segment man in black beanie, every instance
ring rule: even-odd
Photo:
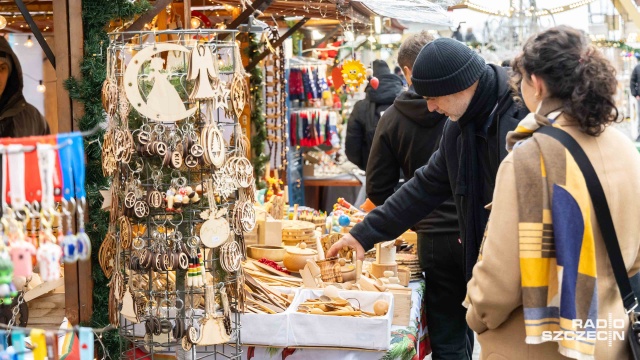
[[[398,50],[398,63],[402,68],[410,88],[396,98],[393,105],[387,109],[379,120],[368,161],[366,187],[368,199],[377,206],[381,205],[393,194],[400,177],[397,169],[401,169],[405,179],[411,179],[416,171],[427,163],[434,152],[438,149],[447,117],[436,112],[430,112],[424,98],[416,93],[411,83],[412,69],[415,61],[424,46],[434,40],[433,36],[424,31],[406,38]],[[460,236],[455,203],[452,196],[413,227],[417,234],[418,240],[417,244],[420,267],[424,271],[426,283],[424,297],[430,343],[433,359],[460,359],[466,354],[466,338],[468,329],[466,321],[466,309],[450,299],[464,297],[466,290],[462,252],[463,248],[459,241]]]
[[[346,235],[341,238],[327,253],[327,257],[333,256],[345,246],[355,249],[359,258],[363,258],[365,250],[371,249],[375,243],[396,238],[453,195],[456,205],[464,254],[465,278],[469,280],[477,257],[490,210],[484,207],[491,202],[498,166],[507,154],[506,147],[506,133],[514,129],[527,112],[525,108],[517,105],[512,99],[507,71],[500,66],[487,65],[481,57],[465,45],[453,39],[440,38],[426,45],[421,51],[413,66],[412,82],[416,92],[426,98],[429,110],[444,114],[449,117],[438,149],[431,158],[428,164],[417,170],[414,177],[404,185],[381,206],[371,212]],[[471,358],[471,347],[468,351],[464,358]],[[450,300],[462,304],[464,298]]]
[[[375,60],[372,65],[373,76],[377,78],[379,82],[378,88],[374,89],[370,84],[365,88],[366,98],[356,102],[348,121],[345,143],[345,153],[348,159],[362,170],[366,170],[368,159],[376,128],[379,120],[383,112],[393,103],[395,99],[403,90],[403,85],[402,80],[399,76],[392,74],[388,65],[384,60]]]

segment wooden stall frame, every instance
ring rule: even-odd
[[[56,85],[58,113],[58,132],[70,132],[78,128],[74,122],[84,114],[84,108],[80,103],[71,99],[64,87],[64,80],[72,77],[77,78],[81,77],[80,67],[84,54],[83,24],[81,15],[82,11],[82,0],[55,0],[53,4],[53,14],[55,37],[56,76],[58,81]],[[73,324],[90,321],[93,308],[93,286],[91,261],[83,261],[72,264],[65,264],[64,282],[65,286],[65,313],[68,320]]]

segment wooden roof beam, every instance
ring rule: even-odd
[[[286,33],[281,36],[277,40],[272,43],[270,48],[268,48],[255,58],[245,69],[248,73],[250,71],[258,65],[258,63],[271,53],[271,48],[272,48],[276,48],[282,45],[285,40],[291,36],[305,24],[310,18],[305,17],[292,26]]]

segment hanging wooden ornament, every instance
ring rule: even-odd
[[[213,56],[210,48],[204,44],[198,44],[191,50],[188,77],[191,80],[196,80],[192,91],[189,97],[190,101],[203,100],[212,100],[217,94],[211,84],[211,80],[218,78],[217,62],[213,60]]]
[[[238,243],[232,239],[223,245],[220,250],[220,264],[223,269],[224,270],[229,273],[233,273],[239,269],[241,265],[242,257],[240,249]]]
[[[366,77],[366,70],[363,64],[358,60],[347,60],[343,63],[342,70],[342,77],[345,84],[349,87],[357,87],[361,85],[364,81]]]
[[[160,57],[154,57],[154,55],[164,52],[173,51],[179,51],[189,53],[188,49],[180,45],[168,43],[158,43],[153,46],[146,47],[140,51],[132,58],[127,67],[124,74],[125,93],[132,106],[142,115],[154,121],[170,123],[190,117],[196,112],[197,106],[187,110],[178,92],[171,83],[165,74],[161,72],[164,66],[164,60]],[[141,72],[141,67],[148,62],[150,62],[149,81],[153,81],[153,86],[144,100],[140,91],[138,76]]]
[[[114,258],[116,254],[116,240],[114,235],[110,231],[106,236],[100,247],[98,255],[99,259],[99,263],[104,274],[106,278],[110,278],[114,270]]]
[[[121,216],[118,221],[120,230],[120,244],[123,249],[129,249],[131,245],[133,237],[132,232],[132,227],[129,219],[125,216]]]
[[[215,248],[223,244],[227,239],[229,235],[229,224],[227,220],[223,217],[216,217],[218,218],[212,216],[207,220],[203,223],[200,229],[200,237],[203,245],[209,248]]]
[[[224,317],[210,315],[203,318],[200,323],[201,329],[201,336],[197,344],[200,346],[208,346],[222,344],[226,343],[230,341],[230,335],[226,331],[224,324]]]
[[[231,84],[230,96],[231,108],[235,116],[239,119],[242,114],[244,109],[249,100],[250,95],[247,83],[245,77],[237,73],[234,73]]]

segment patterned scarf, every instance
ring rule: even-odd
[[[517,149],[513,152],[518,199],[520,266],[526,337],[526,344],[537,344],[549,341],[558,341],[558,352],[570,358],[590,360],[594,358],[596,331],[594,327],[578,328],[574,319],[580,319],[582,324],[596,324],[598,312],[595,245],[590,210],[590,198],[583,175],[572,156],[560,142],[544,134],[533,134],[538,127],[551,125],[548,118],[539,114],[549,114],[548,107],[545,111],[539,108],[536,114],[531,114],[521,121],[515,131],[508,134],[508,147]],[[549,337],[550,332],[562,331],[563,340],[554,340]]]

